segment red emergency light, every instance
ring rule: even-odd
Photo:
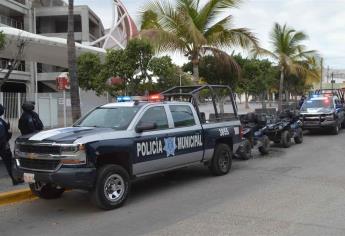
[[[148,97],[148,101],[164,101],[164,96],[161,94],[152,94],[154,95],[149,95]]]

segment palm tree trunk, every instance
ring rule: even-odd
[[[249,109],[249,94],[247,93],[245,93],[245,109]]]
[[[67,38],[68,54],[68,65],[69,69],[70,87],[71,104],[72,110],[72,116],[73,122],[77,121],[80,118],[81,114],[80,105],[79,88],[79,84],[77,76],[76,55],[75,43],[74,34],[74,2],[73,0],[69,0],[68,11],[68,34]]]
[[[199,59],[197,54],[195,57],[194,55],[192,59],[193,71],[193,80],[196,82],[200,81],[199,80]]]
[[[284,87],[283,89],[284,81],[284,69],[282,66],[281,71],[281,72],[279,84],[279,95],[278,110],[280,112],[282,111],[283,95],[284,90],[283,92]]]

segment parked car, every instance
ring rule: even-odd
[[[31,135],[22,136],[16,140],[14,156],[16,164],[14,171],[15,175],[24,177],[25,182],[29,183],[32,192],[42,198],[56,198],[61,196],[65,189],[83,189],[91,192],[92,198],[96,205],[104,209],[112,209],[121,206],[126,200],[130,191],[131,181],[135,178],[197,164],[202,164],[208,167],[213,175],[224,175],[228,173],[231,167],[233,151],[237,149],[241,140],[241,126],[234,99],[230,104],[220,104],[226,99],[219,99],[215,102],[221,107],[207,106],[208,115],[201,113],[202,107],[196,99],[206,95],[210,97],[205,91],[211,91],[211,98],[217,98],[221,95],[213,94],[219,87],[224,95],[233,98],[231,89],[226,86],[214,86],[202,86],[178,87],[167,91],[163,94],[150,96],[146,101],[132,101],[122,98],[116,103],[111,103],[98,107],[82,118],[71,127],[50,130]],[[183,97],[184,102],[176,101]]]

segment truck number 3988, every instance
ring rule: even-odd
[[[230,134],[228,128],[221,128],[219,129],[220,135],[221,136],[228,136]]]

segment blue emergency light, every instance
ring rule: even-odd
[[[117,98],[117,102],[127,102],[132,100],[130,96],[118,96]]]

